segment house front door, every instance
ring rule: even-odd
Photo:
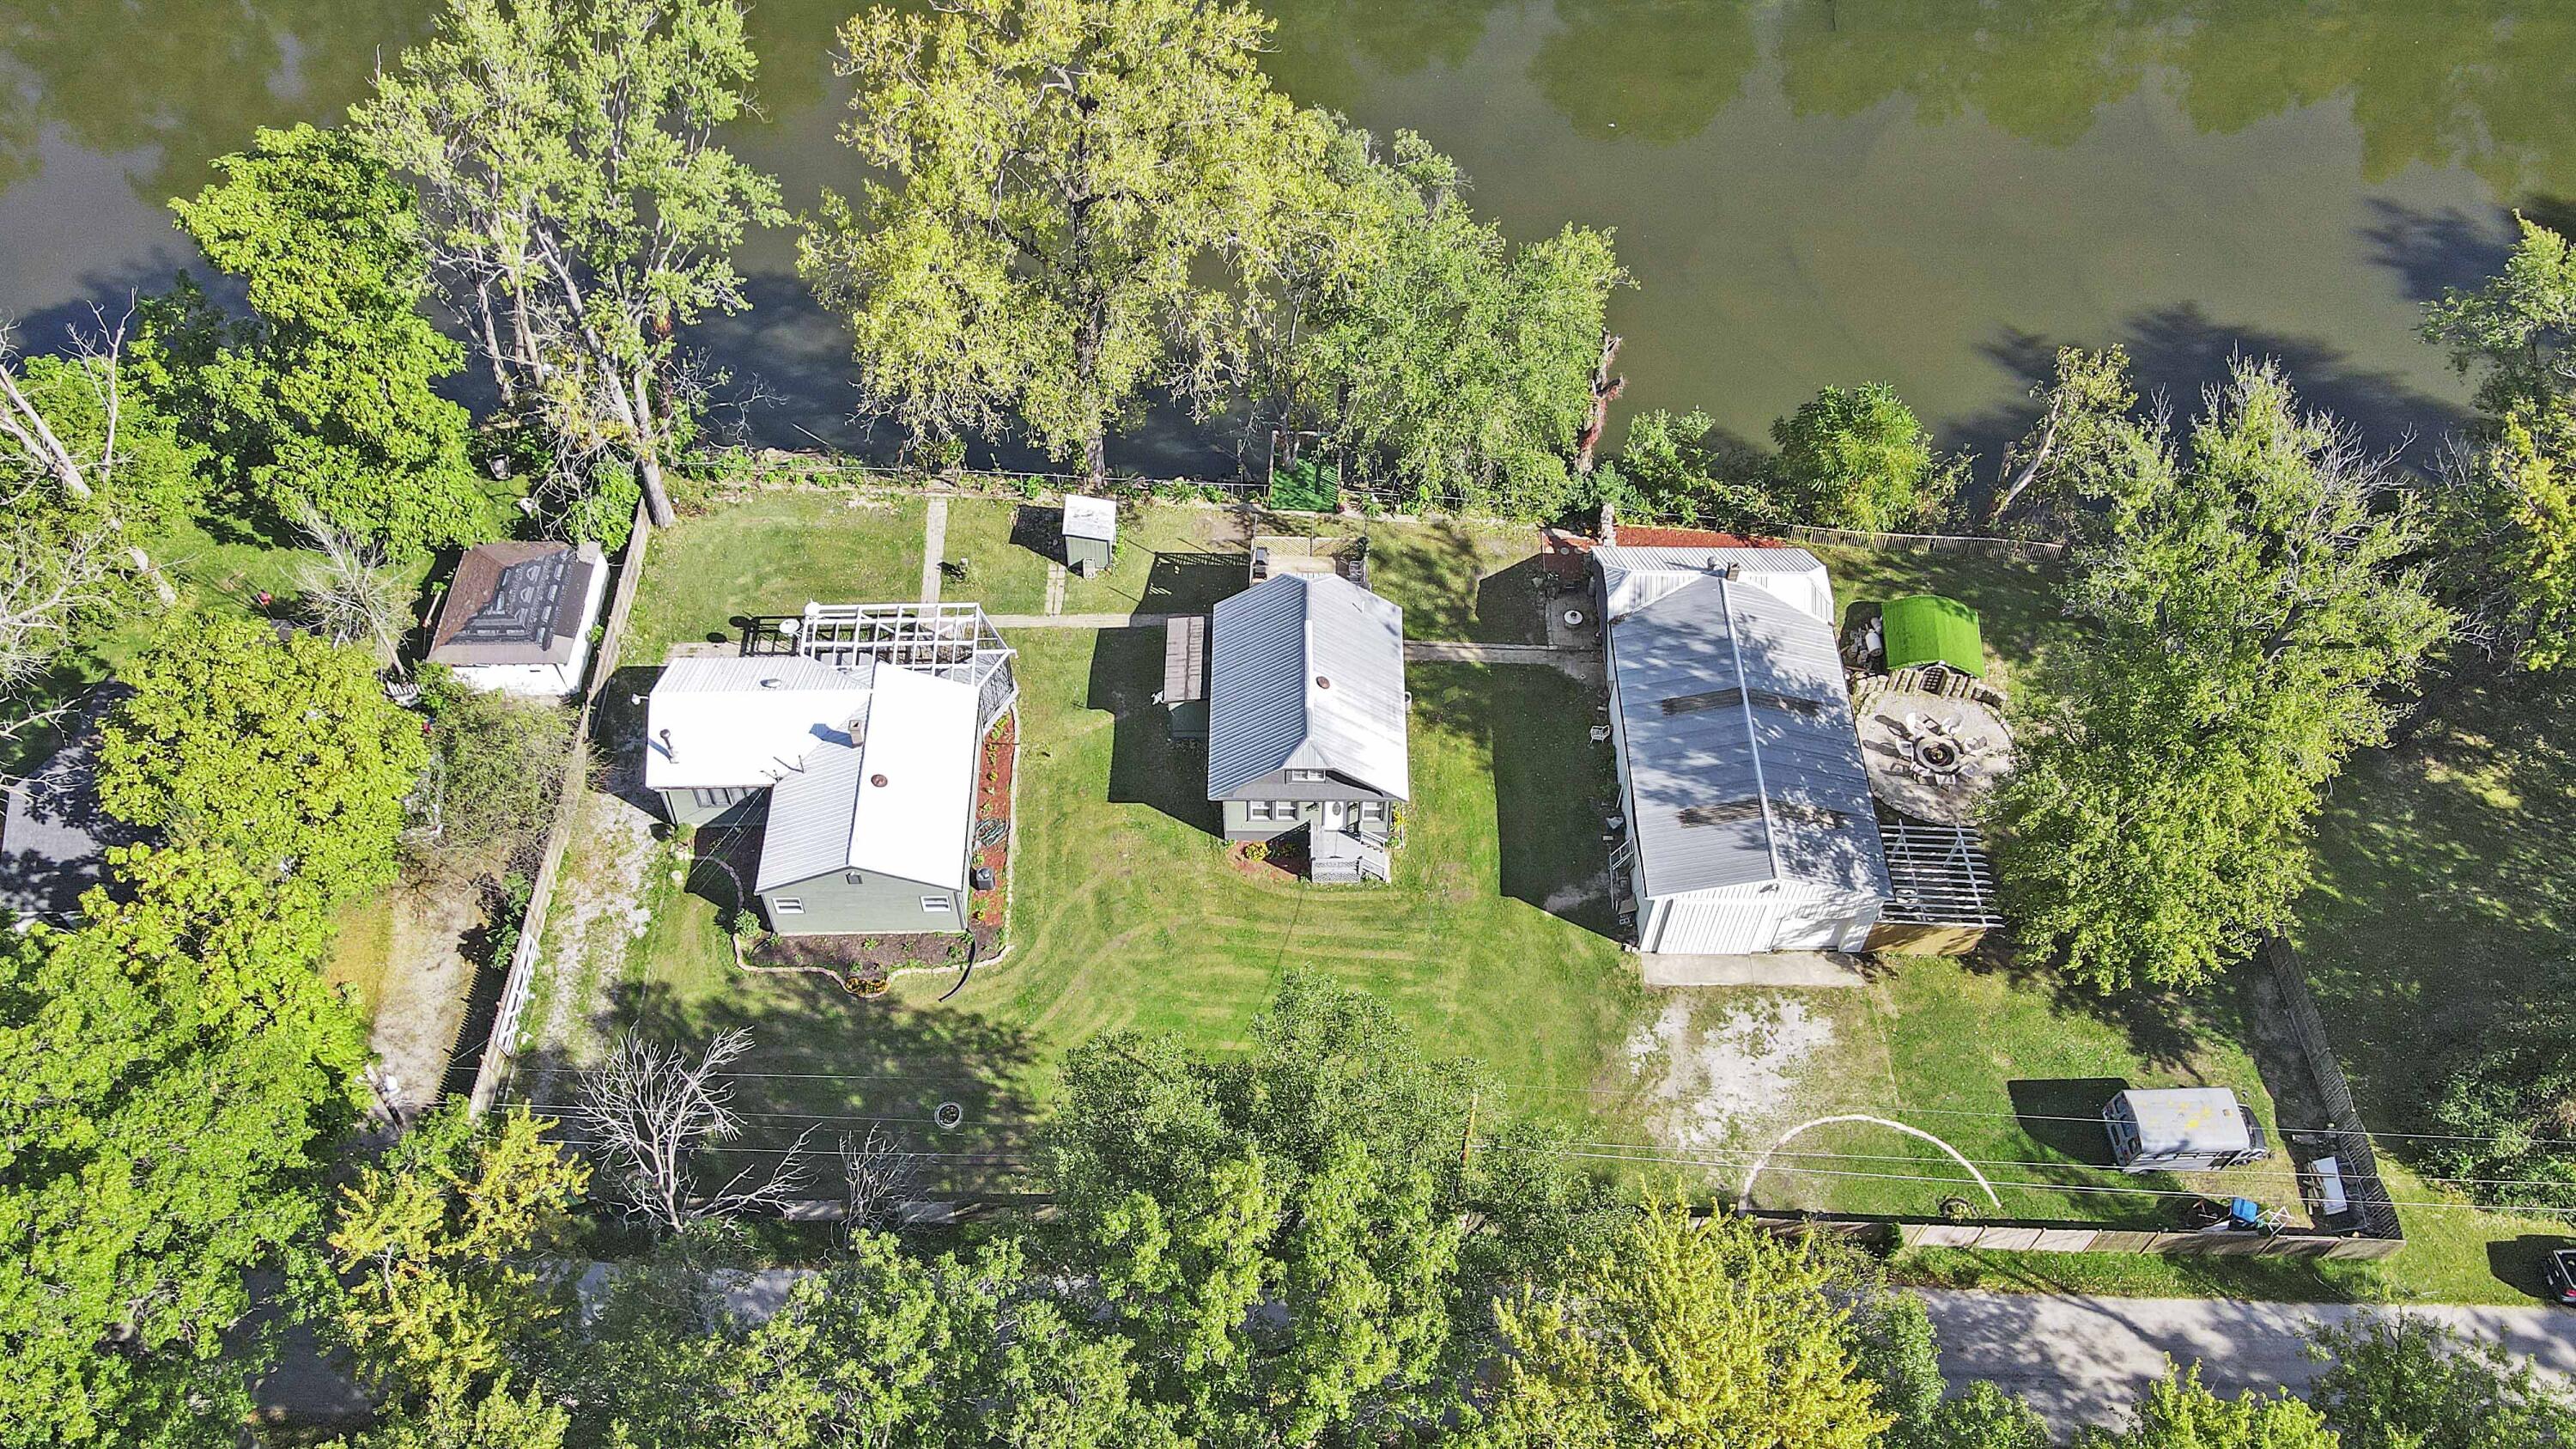
[[[1322,823],[1324,828],[1331,831],[1347,830],[1352,807],[1348,802],[1336,801],[1325,801],[1322,806]]]

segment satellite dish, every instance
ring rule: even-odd
[[[790,617],[780,619],[777,626],[780,633],[792,638],[799,634],[801,630],[801,620]]]

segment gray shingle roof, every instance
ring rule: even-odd
[[[593,572],[606,566],[597,544],[507,542],[478,545],[461,558],[434,624],[428,660],[452,664],[562,663],[576,651],[589,622],[585,617]]]
[[[1280,574],[1214,607],[1209,648],[1209,799],[1222,799],[1254,780],[1287,768],[1329,770],[1396,799],[1410,798],[1401,608],[1334,574]]]
[[[1657,896],[1776,880],[1888,894],[1889,880],[1832,627],[1754,585],[1701,577],[1613,624],[1612,646],[1631,798],[1631,826],[1646,894]]]

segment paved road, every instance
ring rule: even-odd
[[[2279,1388],[2304,1389],[2323,1365],[2305,1357],[2306,1337],[2314,1328],[2397,1311],[2370,1306],[2255,1303],[2222,1300],[2118,1298],[1954,1291],[1923,1291],[1943,1352],[1944,1369],[1954,1384],[1985,1378],[2024,1395],[2057,1428],[2117,1421],[2145,1384],[2162,1374],[2168,1354],[2178,1362],[2201,1361],[2204,1382],[2223,1393]],[[2576,1313],[2551,1308],[2428,1307],[2405,1310],[2503,1345],[2548,1371],[2576,1376]]]

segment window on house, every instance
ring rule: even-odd
[[[1264,799],[1246,802],[1245,812],[1247,820],[1258,822],[1269,822],[1272,818],[1272,803]]]
[[[950,913],[953,909],[953,902],[947,896],[925,896],[920,899],[923,912],[934,913]]]
[[[1360,802],[1358,809],[1360,818],[1364,820],[1376,820],[1384,818],[1386,807],[1384,802]]]
[[[1299,782],[1322,782],[1328,779],[1328,772],[1323,770],[1303,769],[1295,769],[1287,772],[1288,780]]]
[[[730,807],[748,797],[751,792],[748,788],[692,789],[691,793],[693,806],[703,809]]]
[[[804,908],[800,898],[778,898],[772,901],[772,909],[779,914],[801,914]]]

